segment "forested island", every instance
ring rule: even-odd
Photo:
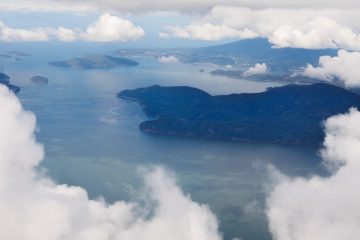
[[[37,75],[38,76],[34,76],[30,78],[30,81],[35,84],[40,85],[44,85],[48,84],[49,81],[48,78],[47,78],[43,76]]]
[[[32,56],[29,54],[24,52],[18,51],[8,51],[6,52],[0,52],[0,59],[4,59],[14,61],[20,61],[26,58]]]
[[[0,84],[3,85],[7,86],[9,89],[15,93],[21,92],[20,91],[20,87],[10,84],[10,76],[8,76],[8,75],[4,73],[0,73]]]
[[[93,55],[82,58],[73,58],[68,60],[62,61],[57,61],[49,62],[50,65],[57,67],[71,69],[89,70],[92,69],[109,69],[117,67],[125,67],[138,66],[139,64],[138,62],[127,58],[123,58],[104,55]]]
[[[301,145],[317,145],[321,143],[324,137],[323,126],[323,121],[329,117],[337,114],[344,113],[352,107],[360,107],[360,96],[340,87],[322,83],[317,83],[310,85],[289,85],[281,87],[271,88],[264,92],[258,93],[247,93],[213,96],[199,89],[188,87],[170,87],[154,86],[132,90],[125,90],[116,95],[120,98],[138,102],[142,105],[144,112],[155,119],[142,122],[139,126],[141,130],[148,133],[215,139],[261,143],[271,143]]]

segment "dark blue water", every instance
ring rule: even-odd
[[[221,229],[227,240],[237,236],[247,240],[270,239],[264,214],[264,200],[269,177],[266,169],[270,163],[286,173],[293,175],[306,175],[318,170],[319,161],[315,149],[261,144],[253,144],[148,135],[139,131],[138,124],[146,118],[137,104],[118,99],[116,95],[120,90],[149,86],[155,84],[171,86],[178,85],[186,85],[200,88],[213,94],[224,94],[236,92],[259,92],[277,84],[269,82],[262,83],[216,77],[206,73],[200,73],[198,69],[203,68],[207,72],[214,67],[209,66],[174,64],[160,64],[156,60],[140,59],[141,65],[135,68],[121,68],[113,70],[94,70],[88,71],[57,69],[47,65],[47,61],[75,57],[71,51],[58,49],[39,52],[40,47],[27,49],[33,56],[20,62],[2,62],[13,83],[21,87],[20,98],[26,109],[33,111],[38,119],[38,138],[46,147],[46,158],[42,165],[48,169],[48,174],[61,183],[80,185],[87,189],[91,197],[104,196],[108,202],[130,198],[141,180],[136,173],[139,166],[158,164],[167,167],[175,172],[182,188],[196,201],[209,204],[211,208],[217,215],[221,223]],[[49,84],[43,86],[30,84],[29,78],[35,75],[42,75],[49,78]],[[86,49],[82,49],[83,53],[93,53]],[[75,49],[77,54],[81,53],[81,49]]]

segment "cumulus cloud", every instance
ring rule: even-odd
[[[215,41],[223,39],[232,39],[230,38],[245,39],[254,38],[259,36],[258,34],[246,28],[241,30],[234,29],[229,27],[225,25],[216,25],[209,23],[205,23],[201,24],[192,24],[185,27],[173,26],[168,27],[166,32],[161,34],[161,36],[170,37],[174,37],[187,39],[191,39],[211,41]]]
[[[29,11],[33,10],[46,11],[82,11],[115,11],[136,13],[141,12],[161,12],[165,11],[200,14],[200,20],[184,26],[168,26],[165,32],[159,34],[163,37],[176,37],[190,39],[210,40],[215,41],[223,39],[238,39],[253,38],[257,36],[266,37],[276,47],[290,47],[316,49],[323,48],[341,48],[351,50],[360,50],[360,28],[357,23],[360,22],[360,17],[359,13],[360,5],[359,1],[351,0],[342,1],[330,0],[319,0],[311,1],[295,0],[290,3],[279,0],[263,0],[259,1],[241,0],[184,0],[167,1],[161,0],[150,1],[140,0],[121,2],[113,0],[77,0],[73,1],[67,0],[62,1],[46,0],[3,0],[0,4],[0,11],[14,11],[18,10]],[[131,35],[135,38],[143,36],[142,29],[127,24],[126,20],[113,22],[115,26],[129,26]],[[100,40],[98,34],[104,25],[99,22],[97,26],[90,27],[88,33],[83,35],[90,39]],[[105,30],[109,38],[117,38],[123,39],[122,32],[115,33]]]
[[[144,36],[145,32],[141,27],[136,26],[128,20],[108,14],[102,14],[95,23],[87,27],[85,31],[80,31],[62,27],[56,28],[34,28],[30,29],[12,28],[7,26],[0,21],[0,41],[46,41],[53,40],[70,42],[79,40],[97,42],[123,42],[136,40]]]
[[[151,210],[141,207],[138,203],[120,201],[110,205],[103,200],[89,200],[86,190],[80,187],[55,184],[53,180],[39,173],[39,166],[44,154],[43,148],[34,138],[35,118],[33,114],[23,110],[17,98],[4,87],[0,85],[0,139],[2,143],[0,147],[0,239],[56,240],[100,240],[109,239],[120,240],[124,239],[133,240],[153,240],[163,239],[186,240],[220,240],[217,221],[207,206],[194,202],[180,190],[175,181],[174,177],[162,168],[156,168],[145,172],[145,192],[147,192],[149,205],[153,206]]]
[[[331,19],[324,17],[318,17],[306,22],[301,26],[293,26],[286,24],[283,25],[274,30],[268,37],[270,42],[279,47],[284,47],[307,48],[313,49],[330,48],[343,48],[353,50],[360,50],[360,37],[359,32],[355,32],[349,27],[343,26]]]
[[[163,56],[159,57],[159,62],[162,63],[178,63],[179,61],[177,57],[172,55],[168,55],[170,56]]]
[[[246,76],[255,75],[266,74],[268,70],[268,68],[266,64],[267,63],[258,63],[256,64],[248,69],[248,70],[244,72],[245,77]]]
[[[345,86],[350,87],[360,87],[360,70],[359,66],[360,60],[360,52],[351,52],[344,50],[339,50],[338,55],[333,57],[329,56],[324,56],[320,57],[319,62],[319,66],[315,67],[309,63],[301,74],[309,77],[316,78],[328,81],[339,80],[343,82]]]
[[[207,14],[201,19],[187,26],[176,26],[168,27],[168,35],[173,37],[190,38],[210,40],[216,40],[230,38],[228,37],[241,39],[259,36],[267,38],[276,47],[288,47],[318,49],[321,48],[343,48],[351,50],[360,50],[360,42],[359,27],[357,24],[360,20],[358,9],[351,10],[351,9],[342,10],[334,9],[299,9],[283,8],[256,9],[224,6],[216,6]],[[215,37],[201,38],[209,32],[211,37],[212,31],[216,33]],[[223,31],[211,29],[216,27]],[[211,28],[203,26],[214,26]]]
[[[135,40],[144,36],[145,32],[141,27],[134,26],[134,24],[128,20],[123,19],[119,17],[108,14],[102,14],[96,22],[87,28],[85,32],[80,35],[80,37],[86,40],[91,41],[104,42],[119,41],[124,42],[128,41]]]
[[[359,205],[360,199],[359,177],[360,167],[360,111],[351,108],[350,113],[333,117],[326,121],[326,136],[322,152],[322,156],[326,166],[330,166],[333,174],[329,177],[324,177],[316,176],[308,178],[288,178],[284,177],[280,178],[279,182],[271,193],[267,200],[267,214],[271,231],[275,240],[316,240],[360,239],[360,209]]]

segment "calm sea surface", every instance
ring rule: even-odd
[[[50,50],[39,52],[39,48],[35,51],[27,49],[33,56],[20,62],[0,61],[6,71],[12,78],[12,83],[21,87],[20,98],[25,108],[34,112],[38,121],[37,139],[44,144],[46,149],[46,158],[42,165],[47,169],[50,176],[60,183],[79,185],[87,189],[91,197],[105,196],[106,201],[129,200],[141,181],[137,173],[138,166],[162,165],[174,171],[178,178],[179,185],[196,201],[209,204],[211,208],[217,215],[221,223],[221,229],[226,239],[241,237],[245,240],[265,240],[270,239],[263,210],[269,176],[266,169],[270,163],[289,175],[307,175],[319,170],[319,160],[316,149],[262,144],[253,144],[148,135],[139,131],[138,124],[146,118],[139,105],[116,98],[116,94],[122,90],[148,86],[156,84],[167,86],[185,85],[199,88],[213,94],[225,94],[237,92],[260,92],[271,86],[278,86],[279,84],[268,82],[253,82],[212,76],[207,72],[215,67],[208,66],[177,64],[162,64],[150,59],[137,59],[142,65],[134,68],[120,68],[112,70],[93,70],[87,71],[59,69],[46,65],[49,60],[61,60],[67,57],[75,57],[74,53]],[[49,84],[43,86],[30,83],[29,78],[35,75],[42,75],[49,78]],[[198,69],[205,69],[205,73],[200,73]],[[76,54],[82,52],[77,49]]]

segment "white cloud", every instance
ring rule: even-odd
[[[145,173],[145,190],[148,194],[148,202],[154,209],[143,208],[135,202],[128,202],[120,201],[110,205],[106,204],[103,200],[90,200],[84,188],[74,186],[60,185],[38,172],[38,168],[44,154],[43,148],[34,138],[35,118],[33,114],[23,110],[17,98],[4,87],[0,86],[0,146],[0,239],[55,240],[102,240],[106,239],[121,240],[156,240],[161,239],[184,240],[221,240],[216,219],[207,206],[194,202],[179,189],[172,175],[158,167]]]
[[[97,11],[115,11],[136,13],[143,12],[151,13],[169,11],[185,13],[196,13],[203,17],[197,21],[184,26],[169,26],[166,31],[159,34],[163,37],[174,37],[215,41],[223,39],[239,39],[252,38],[259,36],[268,38],[275,47],[289,47],[317,49],[322,48],[341,48],[351,50],[360,50],[360,28],[358,24],[360,20],[360,2],[353,0],[340,1],[334,0],[317,0],[311,1],[295,0],[290,3],[279,0],[263,0],[259,1],[241,0],[197,0],[193,1],[187,0],[176,0],[172,1],[158,0],[153,1],[137,0],[133,1],[97,0],[56,1],[50,0],[1,0],[0,5],[0,11],[20,10],[25,11]],[[124,31],[113,32],[115,29],[102,31],[102,26],[107,26],[99,22],[88,29],[88,33],[82,35],[97,41],[106,41],[113,38],[123,40],[124,36]],[[112,23],[117,26],[129,27],[130,39],[136,39],[143,35],[142,29],[120,20]],[[106,33],[107,37],[99,38],[101,34],[96,33]]]
[[[266,74],[268,70],[268,68],[266,64],[267,63],[259,63],[255,64],[252,68],[251,66],[247,71],[245,71],[244,75],[247,76],[253,75]]]
[[[323,17],[318,17],[307,22],[304,22],[302,26],[293,26],[285,24],[279,27],[268,36],[271,43],[278,47],[285,47],[308,48],[312,49],[329,48],[342,48],[354,50],[360,50],[360,36],[358,32],[354,32],[350,27],[343,26],[331,19]]]
[[[175,37],[215,40],[230,38],[251,38],[258,36],[268,38],[271,43],[277,47],[285,47],[308,48],[314,49],[321,48],[343,48],[351,50],[360,50],[360,37],[359,33],[360,29],[357,23],[360,22],[360,17],[358,9],[316,9],[303,9],[279,8],[257,9],[222,6],[216,6],[200,20],[186,26],[177,26],[169,27],[168,35]],[[210,28],[206,32],[206,28],[201,26],[219,26],[227,31],[216,31]],[[207,33],[212,34],[212,31],[216,33],[215,37],[202,38]]]
[[[77,36],[77,32],[73,30],[62,27],[59,27],[57,31],[57,38],[61,41],[71,42],[72,41],[76,41],[78,37]]]
[[[330,177],[324,177],[316,176],[308,178],[281,178],[279,182],[276,186],[267,200],[267,204],[268,208],[267,213],[271,231],[275,240],[333,240],[346,239],[353,240],[360,239],[360,209],[359,205],[360,199],[360,190],[359,186],[360,178],[360,112],[352,108],[350,113],[333,117],[326,121],[326,136],[322,155],[327,166],[337,166]]]
[[[56,28],[34,28],[30,29],[12,28],[7,26],[0,21],[0,41],[48,41],[53,40],[69,42],[83,40],[83,41],[104,42],[123,42],[136,40],[144,36],[145,32],[141,27],[136,26],[128,20],[108,14],[102,14],[95,23],[91,25],[83,32],[62,27]]]
[[[192,24],[185,27],[173,26],[168,27],[166,33],[161,33],[162,36],[170,37],[174,37],[188,39],[193,39],[211,41],[215,41],[223,39],[228,39],[234,38],[241,39],[246,39],[258,37],[258,34],[248,29],[237,30],[224,25],[216,25],[209,23],[205,23],[201,24]]]
[[[178,63],[179,61],[177,57],[175,56],[170,55],[168,56],[163,56],[159,57],[159,62],[162,63]]]
[[[86,3],[85,2],[67,1],[39,0],[1,0],[0,5],[0,11],[12,11],[35,12],[92,12],[97,10],[90,2]]]
[[[119,41],[123,42],[135,40],[144,36],[145,32],[141,27],[134,26],[133,23],[128,20],[123,19],[119,17],[108,14],[102,14],[96,22],[87,28],[85,33],[83,33],[79,36],[84,39],[90,41],[104,42]]]
[[[166,0],[155,0],[151,1],[145,0],[121,1],[115,0],[64,0],[60,1],[54,0],[2,0],[0,3],[0,9],[4,10],[47,11],[87,11],[96,9],[108,11],[109,10],[116,10],[122,12],[143,12],[166,11],[172,11],[188,13],[202,13],[207,12],[215,6],[224,5],[236,7],[258,8],[256,9],[265,8],[324,8],[349,9],[360,8],[360,3],[356,0],[345,0],[341,1],[335,0],[315,0],[311,1],[297,0],[290,1],[276,0],[201,0],[174,0],[170,1]]]
[[[0,22],[0,41],[45,41],[49,40],[49,30],[47,29],[42,28],[32,29],[17,29],[11,28],[5,25],[4,23]]]
[[[334,57],[328,56],[324,56],[320,57],[319,62],[319,66],[315,67],[310,64],[309,63],[301,74],[307,76],[324,80],[329,81],[333,81],[335,78],[343,82],[345,86],[350,87],[360,87],[360,70],[359,66],[360,60],[360,52],[351,52],[344,50],[339,50],[338,55]]]

